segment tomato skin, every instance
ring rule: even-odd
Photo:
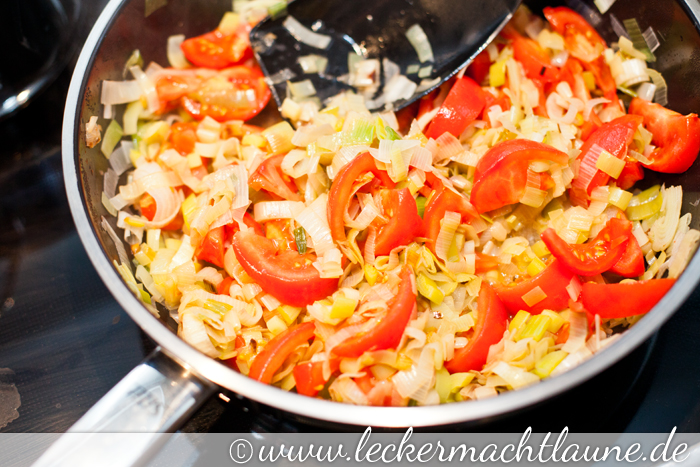
[[[260,113],[270,100],[271,92],[266,83],[262,73],[257,67],[235,66],[220,71],[215,77],[203,82],[200,87],[180,98],[180,105],[196,120],[201,120],[208,116],[220,122],[232,120],[248,120]],[[256,98],[243,103],[235,97],[242,91],[253,91]]]
[[[585,276],[591,276],[608,271],[619,261],[626,249],[631,230],[631,223],[627,220],[612,218],[599,234],[592,240],[584,244],[570,245],[560,238],[554,229],[548,228],[542,233],[541,238],[553,256],[563,263],[565,267],[577,274]]]
[[[501,340],[507,328],[508,320],[508,311],[492,287],[483,281],[479,292],[477,306],[479,311],[477,321],[474,330],[474,334],[465,347],[455,350],[453,358],[445,363],[445,368],[451,373],[474,371],[482,370],[487,358],[490,347]]]
[[[479,116],[484,108],[485,102],[485,97],[484,92],[481,88],[475,81],[468,77],[464,77],[457,80],[447,96],[439,111],[430,124],[425,133],[426,137],[436,139],[440,137],[443,133],[448,132],[457,137]]]
[[[496,288],[496,292],[503,303],[510,313],[514,314],[521,310],[525,310],[532,314],[539,314],[545,309],[560,311],[567,308],[570,297],[566,289],[575,275],[558,260],[554,259],[544,270],[537,275],[514,286],[504,286]],[[539,286],[548,297],[532,306],[527,305],[522,298],[522,295]]]
[[[474,182],[470,200],[478,212],[482,213],[494,210],[507,205],[519,202],[526,189],[527,181],[527,173],[530,162],[538,160],[545,160],[564,165],[568,164],[568,155],[547,145],[527,140],[509,140],[497,144],[487,151],[477,164],[474,176]]]
[[[293,201],[300,201],[301,197],[298,192],[298,189],[291,178],[282,171],[281,165],[285,155],[281,154],[265,159],[256,170],[249,178],[249,186],[256,190],[264,190],[274,194],[286,200]]]
[[[225,238],[225,230],[223,225],[214,229],[209,230],[197,249],[195,253],[195,257],[200,260],[206,261],[215,265],[220,268],[224,268],[224,260],[225,250],[224,246]]]
[[[635,133],[642,121],[641,117],[634,115],[625,115],[604,124],[590,135],[581,148],[581,152],[577,159],[584,165],[589,165],[594,167],[599,155],[596,151],[590,151],[594,144],[605,150],[618,159],[622,159],[626,157],[629,145],[632,141]],[[570,192],[573,204],[586,204],[593,189],[607,184],[610,178],[605,172],[596,169],[586,188],[586,179],[580,175],[572,181]]]
[[[336,176],[330,189],[328,195],[328,219],[332,236],[335,241],[344,241],[346,237],[344,226],[344,213],[347,208],[352,196],[352,187],[355,181],[363,174],[367,172],[372,172],[382,183],[386,188],[394,188],[395,184],[388,176],[386,172],[381,170],[377,169],[374,159],[368,151],[356,158],[341,169]]]
[[[293,376],[295,380],[297,393],[303,395],[311,397],[315,397],[319,391],[327,382],[323,375],[323,362],[308,362],[297,365],[293,370]],[[339,359],[330,359],[329,363],[330,365],[331,374],[337,371],[340,363]]]
[[[652,163],[644,166],[657,172],[670,173],[682,173],[691,167],[700,152],[700,120],[696,114],[683,115],[657,104],[645,101],[639,98],[633,99],[629,108],[630,113],[639,115],[643,118],[645,127],[652,133],[652,142],[656,147],[649,157]]]
[[[382,350],[396,347],[399,343],[406,327],[416,307],[416,296],[413,289],[414,279],[410,266],[404,265],[401,271],[399,289],[397,295],[388,302],[388,310],[386,316],[379,321],[373,328],[362,334],[358,334],[343,341],[331,350],[338,357],[354,358],[361,356],[365,351],[374,350]]]
[[[219,69],[225,68],[243,61],[253,56],[248,37],[250,30],[248,25],[242,24],[235,33],[229,34],[225,34],[218,29],[186,40],[181,44],[181,49],[189,61],[197,66],[206,68]]]
[[[611,272],[627,278],[631,278],[641,276],[645,271],[645,264],[644,255],[634,235],[630,235],[624,251],[617,263],[610,269]]]
[[[485,49],[471,62],[466,71],[466,74],[473,79],[476,83],[480,84],[484,82],[490,71],[491,61],[488,53]]]
[[[435,186],[435,192],[430,199],[425,208],[423,219],[423,235],[426,239],[425,244],[435,254],[436,241],[440,231],[441,223],[447,211],[458,212],[462,217],[462,224],[479,216],[478,213],[468,200],[463,196],[443,186],[442,182],[431,174],[427,180]]]
[[[529,38],[524,37],[516,33],[511,37],[513,48],[514,58],[522,64],[527,77],[531,79],[536,79],[544,83],[551,83],[559,80],[559,70],[555,66],[551,64],[551,60],[547,52],[535,41]]]
[[[400,190],[388,190],[382,193],[384,207],[384,211],[389,219],[389,222],[378,230],[375,242],[375,255],[388,255],[393,249],[403,245],[407,245],[417,236],[422,232],[423,226],[423,221],[418,214],[417,206],[415,200],[411,194],[409,189],[405,188]]]
[[[314,322],[306,322],[297,325],[286,330],[276,336],[268,342],[260,353],[255,357],[250,368],[249,377],[264,383],[270,384],[274,375],[283,364],[286,358],[300,345],[305,343],[314,336],[315,326]]]
[[[139,201],[139,205],[142,215],[150,221],[152,221],[155,216],[157,208],[157,205],[154,198],[149,193],[144,193]],[[163,227],[162,230],[174,231],[178,231],[182,229],[184,223],[184,219],[181,210],[170,223]]]
[[[563,36],[565,40],[567,50],[569,50],[573,56],[586,62],[590,62],[596,59],[606,47],[606,43],[593,27],[581,16],[573,10],[563,7],[547,7],[543,9],[543,13],[555,31]]]
[[[222,295],[229,295],[229,293],[230,287],[233,282],[233,278],[229,277],[226,277],[217,287],[217,294]]]
[[[644,314],[650,311],[675,283],[676,279],[653,279],[631,283],[600,284],[591,282],[583,284],[581,298],[583,305],[587,311],[593,315],[597,314],[603,319],[624,318]]]
[[[246,231],[239,231],[233,236],[232,247],[239,262],[248,275],[258,283],[264,291],[272,295],[285,304],[298,307],[306,306],[316,301],[327,297],[338,289],[338,278],[321,278],[318,272],[312,263],[317,257],[313,254],[309,253],[301,255],[293,251],[287,251],[276,255],[277,248],[273,241],[255,233],[251,228]]]
[[[628,157],[625,160],[625,165],[620,175],[617,179],[617,183],[618,187],[624,190],[627,190],[633,187],[636,183],[644,178],[644,170],[639,162]]]

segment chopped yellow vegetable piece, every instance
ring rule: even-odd
[[[538,258],[534,258],[527,267],[527,273],[532,277],[536,276],[546,268],[546,264]]]
[[[433,303],[437,305],[441,304],[445,296],[443,292],[439,289],[434,281],[423,274],[420,274],[418,277],[416,282],[418,291],[421,295],[428,299]]]
[[[501,60],[491,65],[489,71],[489,85],[492,87],[499,87],[505,84],[506,64],[506,60]]]
[[[532,247],[533,252],[534,252],[537,257],[542,258],[551,254],[548,249],[545,243],[541,240],[538,240]]]
[[[558,332],[561,327],[565,322],[564,318],[560,316],[560,314],[555,312],[551,310],[544,310],[541,314],[542,316],[546,316],[550,318],[550,322],[547,331],[554,333]]]
[[[551,320],[548,316],[538,315],[532,317],[518,337],[518,341],[519,340],[527,338],[532,338],[538,342],[543,337],[549,326],[551,322]]]
[[[330,317],[333,319],[345,319],[353,315],[355,309],[359,301],[343,297],[337,297],[334,302],[330,312]]]
[[[551,373],[568,354],[563,351],[559,350],[550,353],[546,355],[535,364],[535,368],[532,372],[541,378],[547,378]]]
[[[512,319],[508,329],[512,332],[517,329],[524,327],[531,315],[526,311],[520,310]]]
[[[378,272],[376,268],[372,265],[366,264],[364,268],[364,274],[366,279],[370,286],[373,286],[376,282],[378,276]]]

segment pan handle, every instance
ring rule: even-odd
[[[108,458],[110,466],[119,467],[141,465],[156,452],[165,440],[163,434],[176,430],[211,395],[215,392],[216,386],[195,374],[165,354],[159,347],[127,375],[86,413],[39,458],[33,467],[61,466],[73,467],[103,465]]]

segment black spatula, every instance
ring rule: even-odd
[[[383,63],[381,72],[377,74],[379,89],[372,97],[373,102],[367,107],[400,109],[426,94],[452,76],[484,49],[511,17],[521,0],[295,0],[288,5],[286,14],[274,18],[268,17],[251,31],[251,43],[264,73],[269,77],[275,100],[280,106],[288,93],[287,82],[312,81],[317,96],[322,101],[352,87],[348,84],[349,54],[360,54],[361,59],[378,59]],[[413,92],[393,102],[382,102],[386,73],[395,73],[396,68],[384,58],[396,64],[400,73],[419,85]],[[433,54],[433,60],[420,61],[416,50],[407,37],[407,31],[418,24],[427,37]],[[305,28],[332,39],[326,48],[319,48],[299,40],[300,35],[294,28],[294,19]],[[322,73],[315,72],[305,73],[298,59],[309,55],[317,55],[327,58],[328,62]]]

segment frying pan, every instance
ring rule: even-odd
[[[695,287],[700,275],[700,258],[696,255],[672,289],[653,310],[612,345],[569,372],[524,389],[508,392],[495,398],[440,406],[396,408],[360,407],[304,397],[256,382],[207,357],[177,337],[175,324],[167,319],[167,312],[155,317],[133,296],[112,264],[118,256],[113,242],[100,225],[103,215],[114,226],[114,221],[101,206],[102,178],[109,165],[97,148],[87,149],[83,130],[90,116],[102,114],[99,98],[101,82],[106,79],[121,80],[124,63],[134,48],[139,48],[146,60],[166,64],[165,47],[167,37],[174,34],[198,35],[213,28],[231,4],[230,0],[173,0],[149,16],[144,18],[144,0],[111,0],[97,21],[78,60],[67,97],[63,131],[63,159],[65,183],[71,210],[81,239],[96,270],[113,295],[139,326],[159,344],[157,351],[131,372],[70,430],[79,432],[116,431],[166,432],[176,429],[218,386],[306,421],[347,425],[395,427],[441,426],[503,416],[555,396],[589,379],[625,356],[656,332],[677,309]],[[609,42],[618,39],[611,27],[611,12],[618,20],[636,17],[642,29],[652,25],[661,42],[655,66],[665,77],[669,86],[669,107],[684,114],[700,110],[700,5],[696,0],[654,1],[618,0],[607,14],[598,16],[597,28]],[[649,171],[643,185],[662,183],[684,186],[683,212],[693,213],[692,228],[700,227],[700,207],[690,204],[700,199],[700,164],[696,163],[688,172],[678,175],[656,175]],[[570,0],[570,5],[580,9],[582,5],[598,14],[592,3]],[[527,2],[535,12],[552,2]]]

